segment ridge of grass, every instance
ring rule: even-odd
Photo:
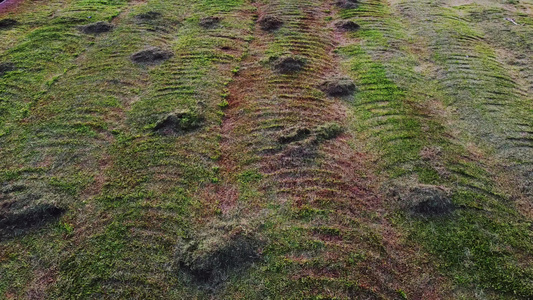
[[[2,297],[25,297],[34,293],[56,299],[141,296],[157,299],[183,290],[172,270],[162,272],[174,259],[174,245],[171,241],[184,232],[193,220],[189,219],[196,189],[214,179],[213,167],[218,150],[217,127],[221,119],[219,94],[231,73],[224,66],[234,67],[240,58],[224,53],[223,46],[230,45],[238,51],[246,36],[246,23],[238,22],[238,12],[247,9],[242,1],[211,1],[170,3],[158,0],[140,4],[117,1],[70,1],[59,10],[52,2],[49,9],[59,21],[47,25],[35,24],[35,30],[4,54],[3,59],[14,61],[19,70],[1,78],[9,94],[2,141],[8,148],[2,148],[3,181],[15,182],[42,181],[55,189],[67,211],[61,222],[2,245],[2,282],[0,289]],[[201,100],[207,124],[196,133],[176,139],[157,135],[147,129],[157,117],[175,109],[195,107]],[[128,57],[136,50],[149,46],[164,46],[176,51],[175,57],[159,66],[145,68],[132,64]],[[116,26],[111,32],[94,36],[82,35],[75,26],[100,20],[115,20]],[[223,27],[209,31],[202,30],[197,24],[199,18],[213,14],[224,16]],[[161,11],[160,18],[149,22],[139,20],[134,16],[148,10]],[[188,89],[176,88],[168,78],[179,76]],[[32,13],[16,15],[23,25],[36,16]],[[49,286],[39,287],[39,276],[49,277]],[[28,7],[27,11],[40,11],[46,16],[46,7]],[[36,99],[28,103],[18,101],[14,94],[23,99]],[[23,166],[40,166],[35,173]],[[16,255],[9,255],[16,249],[28,249]],[[48,24],[47,17],[41,23]]]
[[[339,52],[346,57],[347,64],[361,91],[355,98],[353,108],[356,118],[356,129],[368,142],[371,149],[379,149],[382,168],[394,179],[403,176],[403,183],[409,177],[420,183],[449,186],[455,191],[452,201],[467,208],[456,211],[450,218],[416,220],[396,208],[395,223],[408,232],[413,241],[420,244],[435,257],[435,265],[453,280],[455,296],[470,298],[475,296],[467,290],[485,294],[491,298],[508,297],[530,297],[532,292],[530,282],[532,269],[525,257],[531,252],[531,231],[527,229],[529,222],[516,209],[515,204],[509,203],[495,175],[488,171],[486,158],[476,157],[455,140],[465,138],[451,135],[454,129],[443,117],[435,114],[440,107],[434,107],[435,98],[445,105],[452,106],[463,97],[460,93],[471,88],[465,80],[465,89],[457,88],[457,84],[447,85],[445,81],[436,81],[428,75],[405,72],[410,67],[415,69],[428,55],[412,56],[412,51],[418,49],[421,38],[412,40],[403,29],[401,18],[392,21],[390,8],[381,2],[373,1],[362,5],[357,9],[341,12],[341,17],[361,18],[362,30],[352,35],[361,41],[360,45],[351,45],[341,48]],[[496,85],[502,89],[513,88],[502,69],[493,61],[491,51],[486,47],[476,47],[480,54],[468,54],[480,60],[482,68],[493,66],[491,71],[494,77],[505,82]],[[460,28],[461,35],[450,36],[441,31],[435,36],[459,39],[463,36],[471,36],[473,40],[481,38],[472,28],[467,26]],[[445,41],[425,51],[434,51],[435,64],[447,61],[442,54],[451,41]],[[463,26],[465,22],[458,16],[448,12],[443,15],[454,16],[443,21]],[[429,148],[438,153],[433,158],[423,157]],[[375,14],[384,18],[369,19],[368,11],[379,11]],[[465,74],[460,72],[450,72],[446,80]],[[393,116],[387,118],[388,112],[395,112]],[[405,139],[410,139],[404,143],[407,147],[400,147]],[[383,57],[382,52],[393,52]],[[381,22],[394,22],[384,26]],[[404,9],[406,1],[399,5]],[[489,72],[479,70],[483,75]],[[454,89],[447,92],[446,87]]]

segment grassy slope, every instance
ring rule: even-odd
[[[210,298],[398,298],[421,299],[452,298],[509,299],[533,297],[531,210],[531,107],[532,81],[530,3],[504,4],[489,2],[479,4],[413,1],[363,1],[358,9],[339,10],[329,1],[311,0],[265,1],[223,0],[129,2],[128,1],[82,1],[24,2],[12,16],[21,23],[14,28],[0,31],[0,61],[14,62],[18,69],[0,78],[0,182],[27,186],[26,190],[3,195],[0,201],[31,199],[30,205],[49,202],[68,209],[66,215],[42,228],[0,241],[0,298]],[[225,284],[213,292],[184,279],[174,265],[177,240],[226,219],[261,223],[260,234],[266,241],[260,262],[227,278]],[[454,191],[453,202],[461,207],[447,218],[419,219],[404,213],[407,204],[390,197],[389,188],[422,183],[444,186]],[[177,109],[200,108],[205,121],[200,129],[175,138],[151,133],[159,117]],[[314,143],[308,139],[281,146],[275,141],[288,130],[305,127],[315,132],[321,125],[337,123],[346,131],[334,139]],[[315,87],[334,73],[352,77],[359,87],[354,99],[329,99]],[[307,71],[289,76],[272,73],[267,59],[287,51],[307,58]],[[129,55],[150,45],[171,49],[176,55],[161,65],[146,67],[131,64]],[[268,14],[279,16],[286,24],[276,33],[265,33],[253,24],[256,17]],[[83,35],[75,26],[101,20],[116,24],[114,31],[97,36]],[[342,18],[354,20],[363,27],[356,33],[335,33],[332,23]],[[207,30],[197,25],[200,18],[213,15],[222,16],[222,26]],[[141,22],[134,16],[151,10],[162,13],[159,19]],[[502,18],[510,17],[524,26],[513,26]]]

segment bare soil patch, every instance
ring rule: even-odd
[[[279,17],[270,15],[265,15],[258,20],[258,23],[260,28],[265,31],[274,31],[280,28],[284,23]]]
[[[0,239],[15,235],[26,230],[38,228],[40,226],[57,219],[59,217],[66,211],[64,209],[51,204],[39,204],[21,211],[15,212],[6,212],[0,211]]]
[[[335,78],[324,81],[319,87],[319,89],[326,93],[328,96],[337,97],[350,96],[355,92],[356,88],[355,84],[351,79],[347,78]]]
[[[141,64],[157,64],[169,59],[175,55],[171,51],[162,49],[157,47],[151,47],[146,49],[145,49],[131,55],[131,59],[134,63]]]
[[[0,63],[0,77],[7,73],[8,72],[16,70],[16,68],[14,64],[9,62],[3,62],[5,63]]]
[[[0,30],[5,29],[9,29],[17,25],[18,25],[18,21],[17,21],[13,19],[4,19],[0,20]],[[1,1],[0,3],[1,5]]]
[[[335,23],[335,26],[338,30],[343,31],[351,32],[356,31],[360,29],[360,25],[352,21],[348,20],[343,20]]]
[[[284,55],[278,58],[274,58],[272,62],[272,69],[276,72],[282,74],[291,74],[296,73],[302,71],[306,64],[305,60],[299,57],[295,56]]]
[[[105,33],[111,31],[114,27],[115,26],[111,24],[106,22],[101,21],[83,26],[78,27],[80,31],[86,34],[98,34]]]
[[[337,6],[344,9],[351,9],[356,8],[359,6],[357,0],[337,0],[336,3]]]

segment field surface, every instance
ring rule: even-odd
[[[130,0],[0,0],[0,299],[533,299],[533,0]]]

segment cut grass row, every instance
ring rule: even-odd
[[[526,257],[531,251],[531,230],[527,229],[529,221],[519,213],[498,181],[502,169],[489,158],[492,152],[463,147],[470,142],[462,133],[457,134],[456,126],[462,122],[449,113],[450,109],[479,109],[474,100],[488,98],[479,92],[492,93],[488,83],[506,91],[497,95],[503,99],[512,99],[514,84],[495,60],[482,53],[475,55],[475,43],[464,56],[478,66],[471,69],[471,80],[463,80],[464,71],[450,68],[454,60],[439,59],[446,55],[454,57],[453,45],[474,29],[457,15],[452,18],[433,20],[430,25],[410,28],[409,23],[421,25],[426,19],[417,19],[413,16],[423,10],[419,2],[403,2],[397,6],[410,18],[392,18],[399,15],[384,2],[372,1],[361,5],[358,9],[340,12],[343,18],[358,18],[363,29],[353,36],[361,41],[359,45],[349,45],[339,51],[346,58],[346,67],[350,69],[361,90],[355,99],[354,110],[358,134],[366,139],[369,147],[381,153],[381,166],[394,181],[401,183],[409,182],[447,186],[454,190],[453,202],[463,208],[446,218],[417,220],[403,213],[396,215],[397,224],[409,233],[410,237],[434,255],[436,266],[453,279],[452,293],[457,297],[475,297],[467,291],[486,294],[490,297],[529,297],[532,292],[530,282],[532,269]],[[436,22],[462,24],[461,35],[443,32],[453,27],[444,24],[442,28]],[[494,126],[476,124],[470,131],[481,137],[480,130],[492,130]],[[426,12],[444,11],[448,16],[452,10],[428,5]],[[440,68],[447,70],[441,81],[435,72]],[[475,94],[463,94],[479,83]],[[393,203],[393,207],[404,207],[409,203]],[[520,109],[520,102],[516,104],[512,109]],[[473,81],[488,77],[492,78],[485,81]],[[479,34],[469,34],[475,38],[480,39]],[[421,34],[417,27],[427,31]],[[435,27],[437,32],[429,34]]]
[[[50,278],[46,286],[38,286],[40,295],[56,298],[144,296],[148,298],[161,298],[183,291],[183,286],[168,267],[174,260],[174,241],[193,220],[190,215],[195,202],[193,196],[197,188],[216,179],[215,168],[218,150],[217,130],[221,119],[219,103],[223,88],[239,58],[224,53],[223,46],[230,45],[240,52],[248,26],[238,21],[237,12],[249,9],[239,1],[209,1],[172,3],[157,1],[141,4],[121,2],[95,2],[71,1],[59,9],[51,2],[49,9],[55,17],[52,22],[45,16],[41,24],[35,24],[35,30],[4,53],[3,58],[14,62],[19,70],[2,78],[9,110],[4,113],[2,158],[3,182],[42,182],[53,189],[60,199],[58,204],[69,209],[61,222],[2,244],[2,282],[0,293],[6,297],[28,297],[35,289],[42,277]],[[204,102],[206,125],[198,131],[176,139],[153,134],[151,130],[156,120],[167,112],[196,106],[200,100]],[[132,64],[128,58],[132,53],[148,46],[158,46],[173,49],[175,57],[161,66],[145,67]],[[93,37],[81,34],[75,26],[85,23],[112,19],[116,26],[112,32]],[[218,13],[224,20],[220,28],[208,31],[198,25],[199,18]],[[24,11],[39,11],[44,14],[49,7],[36,5],[24,8],[17,18],[21,24],[29,24],[36,14]],[[160,19],[143,23],[134,16],[148,11],[160,12]],[[181,82],[188,90],[174,89],[164,96],[158,92]],[[171,76],[180,77],[169,82]]]

